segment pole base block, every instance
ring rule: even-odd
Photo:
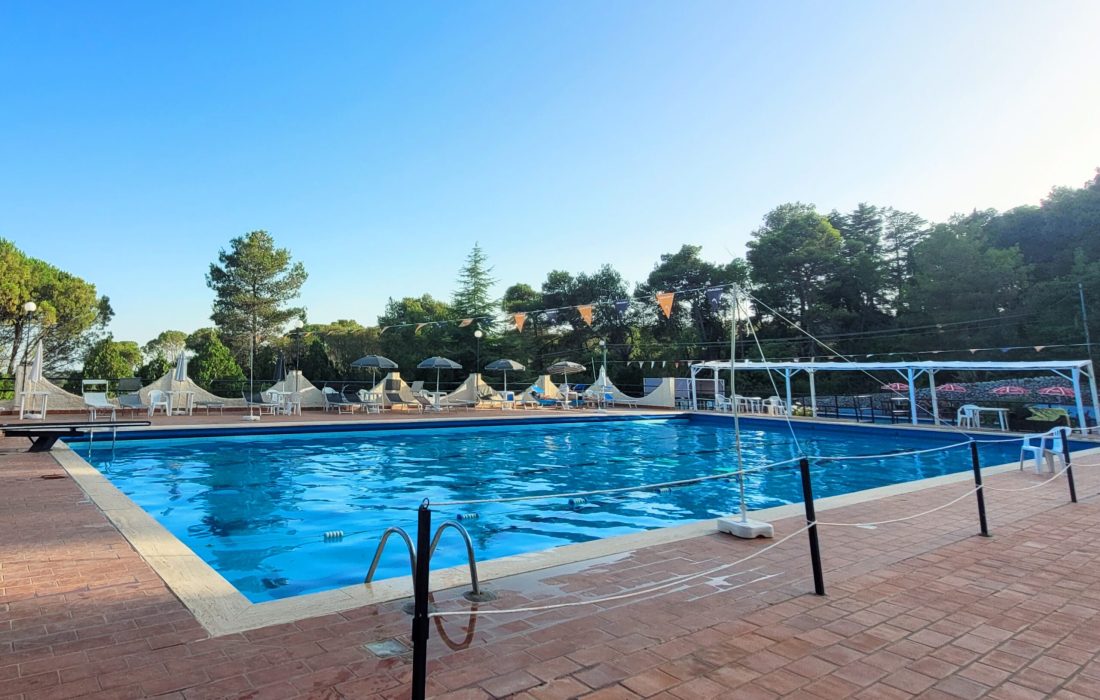
[[[253,414],[249,414],[242,417],[242,421],[250,421],[254,422],[260,420],[259,416]]]
[[[748,519],[743,520],[738,516],[717,519],[717,531],[730,534],[743,539],[753,539],[759,537],[773,538],[774,534],[774,527],[769,523]]]

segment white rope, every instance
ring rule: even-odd
[[[770,382],[775,396],[779,396],[779,390],[760,341],[750,315],[745,314],[749,321],[748,326]],[[799,440],[790,417],[793,407],[787,404],[785,395],[783,416],[795,447],[799,454],[805,455]],[[737,396],[731,398],[734,403],[733,410],[737,411]],[[731,368],[735,366],[734,359],[731,355]],[[752,295],[746,295],[750,299]]]
[[[927,515],[946,508],[977,492],[981,487],[977,486],[949,502],[926,511],[912,515],[888,520],[873,522],[854,523],[832,522],[817,522],[822,526],[839,526],[865,528],[873,528],[877,526],[895,523],[913,519]]]
[[[987,490],[1001,492],[1021,492],[1028,491],[1039,488],[1048,484],[1055,480],[1068,470],[1071,465],[1065,465],[1062,469],[1056,472],[1049,478],[1041,482],[1026,487],[1016,488],[999,488],[986,485],[983,487]]]
[[[737,476],[739,472],[735,470],[699,477],[680,480],[607,489],[575,492],[527,495],[514,497],[444,501],[430,504],[437,507],[457,506],[553,499],[558,498],[573,498],[594,495],[605,495],[616,493],[645,490],[664,487],[679,486],[719,479],[728,479]],[[757,472],[798,462],[800,458],[793,458],[788,460],[772,463],[745,470],[741,473]]]
[[[869,455],[818,456],[809,458],[812,460],[823,461],[864,460],[909,456],[951,449],[970,444],[967,442],[961,442],[945,446],[900,452],[888,453]]]
[[[429,617],[441,617],[465,615],[492,615],[537,612],[609,602],[653,593],[679,584],[726,570],[744,563],[774,548],[809,529],[814,524],[809,522],[806,526],[739,560],[693,574],[678,577],[660,584],[646,588],[616,595],[554,604],[507,609],[482,610],[472,609],[453,611],[440,611],[429,613]]]

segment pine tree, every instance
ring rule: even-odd
[[[497,307],[497,301],[490,296],[490,289],[497,280],[490,275],[494,268],[487,266],[487,256],[476,242],[473,249],[467,257],[465,265],[461,268],[457,282],[458,286],[453,296],[452,307],[455,314],[462,318],[479,318],[477,325],[486,330],[491,329],[494,312]]]

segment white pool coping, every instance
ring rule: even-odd
[[[410,597],[412,593],[412,576],[404,576],[261,603],[252,603],[216,571],[74,451],[61,443],[50,453],[188,609],[211,636],[226,635]],[[477,562],[480,582],[571,564],[715,533],[715,519],[612,537],[495,559]],[[973,481],[971,470],[814,500],[818,512],[950,484]],[[431,571],[432,590],[441,590],[470,585],[467,565]],[[790,504],[751,512],[753,519],[770,522],[804,514],[802,504]],[[1017,462],[981,469],[984,476],[1016,470]],[[1077,456],[1100,454],[1100,448],[1073,453]],[[365,556],[360,560],[364,575],[370,563]]]

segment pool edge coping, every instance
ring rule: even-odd
[[[412,593],[411,575],[258,603],[252,603],[221,575],[120,490],[75,451],[61,443],[51,453],[56,461],[191,613],[212,638],[411,597]],[[479,580],[485,582],[626,553],[640,549],[717,533],[715,518],[680,525],[638,532],[478,562]],[[955,483],[972,481],[972,471],[961,472],[816,499],[815,508],[819,512]],[[432,571],[433,590],[444,590],[469,584],[469,569],[462,565]],[[770,522],[803,515],[802,504],[788,504],[749,512],[756,519]],[[995,475],[1019,468],[1016,462],[982,468],[983,475]],[[1075,453],[1079,457],[1100,454],[1099,447]]]

